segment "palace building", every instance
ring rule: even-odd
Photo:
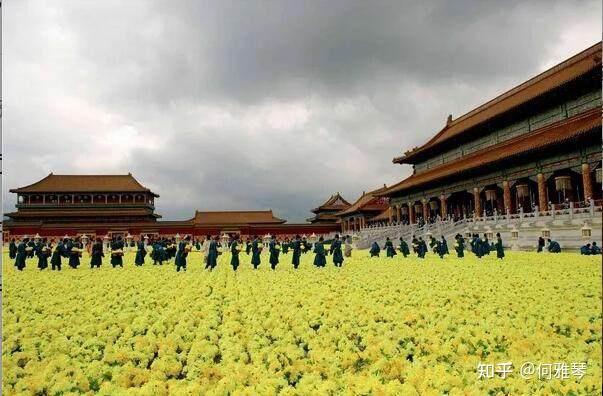
[[[4,214],[16,224],[32,222],[55,223],[63,223],[67,222],[82,223],[94,221],[121,223],[140,222],[155,222],[160,216],[154,213],[154,199],[160,196],[139,183],[132,175],[56,175],[52,173],[41,180],[33,184],[9,191],[17,194],[17,212]]]
[[[457,118],[449,116],[443,128],[424,144],[393,159],[394,164],[408,164],[414,168],[411,176],[385,189],[378,191],[375,195],[389,198],[393,211],[393,222],[404,224],[431,222],[437,219],[459,220],[463,218],[548,211],[563,207],[585,205],[601,199],[601,83],[602,79],[601,42],[595,45]]]
[[[125,238],[129,235],[163,236],[190,235],[196,237],[221,234],[239,234],[243,236],[263,236],[267,234],[285,237],[297,234],[311,234],[324,235],[338,231],[340,226],[332,222],[317,222],[313,224],[287,224],[286,220],[276,217],[271,210],[227,211],[196,211],[192,218],[185,220],[160,221],[161,216],[155,213],[155,199],[160,196],[139,183],[131,174],[123,175],[55,175],[51,174],[39,181],[27,186],[9,190],[17,195],[16,212],[4,214],[8,219],[3,224],[4,240],[25,235],[38,235],[42,237],[59,238],[65,236],[85,235],[89,237],[110,237],[121,236]],[[339,204],[337,200],[333,202],[332,208],[336,208]]]
[[[390,220],[390,212],[388,199],[378,195],[387,190],[386,184],[383,187],[367,192],[363,192],[361,196],[351,205],[347,208],[335,214],[340,219],[342,231],[345,233],[359,230],[374,222],[383,221],[384,214]]]
[[[334,194],[321,205],[316,208],[310,211],[316,215],[313,217],[306,220],[309,222],[315,224],[334,224],[339,222],[339,218],[335,214],[350,207],[350,203],[343,198],[338,191],[338,193]]]

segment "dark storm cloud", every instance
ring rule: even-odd
[[[158,210],[167,218],[190,218],[194,209],[273,208],[278,216],[299,221],[310,215],[307,211],[338,190],[350,201],[366,190],[397,181],[409,173],[409,169],[390,164],[392,156],[421,143],[441,128],[448,113],[456,117],[600,39],[601,3],[596,1],[523,2],[519,1],[389,2],[333,1],[325,2],[167,1],[44,2],[24,1],[4,3],[4,110],[5,210],[12,210],[14,202],[7,188],[28,184],[51,172],[130,172],[159,193]]]

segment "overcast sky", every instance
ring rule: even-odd
[[[351,202],[364,191],[397,182],[411,173],[410,167],[391,164],[392,157],[422,143],[442,128],[449,113],[455,118],[601,39],[601,1],[409,1],[301,1],[96,1],[15,0],[3,2],[2,62],[4,211],[13,211],[16,198],[7,189],[30,184],[51,173],[130,173],[158,194],[157,212],[167,219],[191,218],[195,210],[244,209],[273,209],[276,215],[295,223],[310,216],[309,211],[338,190]]]

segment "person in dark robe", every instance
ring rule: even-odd
[[[542,252],[545,247],[545,241],[543,237],[539,237],[538,239],[537,250],[538,253]]]
[[[419,250],[419,241],[415,235],[413,235],[411,243],[413,252],[416,254],[418,254]]]
[[[63,253],[64,246],[62,241],[60,239],[54,248],[52,252],[51,259],[51,270],[56,270],[60,271],[61,269]]]
[[[484,233],[484,235],[482,239],[481,247],[482,251],[482,256],[485,255],[489,255],[491,250],[491,246],[486,233]]]
[[[321,237],[319,237],[319,241],[315,243],[314,248],[315,257],[314,260],[314,265],[317,267],[321,268],[326,266],[326,261],[324,245],[324,239],[321,235]]]
[[[26,236],[24,239],[20,241],[17,245],[17,253],[15,259],[15,267],[20,271],[21,271],[25,268],[26,264],[26,260],[28,252],[27,249],[28,248],[27,244],[29,240]]]
[[[400,237],[399,240],[400,241],[399,245],[399,249],[400,251],[403,255],[406,258],[410,253],[408,244],[406,243],[402,237]]]
[[[123,255],[124,243],[121,236],[117,236],[117,238],[111,242],[111,258],[110,262],[111,262],[113,268],[118,266],[123,268]]]
[[[10,243],[9,246],[9,257],[12,261],[13,260],[16,258],[17,252],[17,245],[15,241],[15,238],[12,238]]]
[[[36,251],[35,246],[36,248],[36,243],[33,239],[29,239],[27,243],[27,248],[31,248],[29,249],[27,249],[27,258],[33,258],[35,254]]]
[[[441,241],[437,240],[435,240],[435,242],[434,253],[438,254],[438,255],[442,260],[443,258],[445,253],[444,252],[444,248]]]
[[[68,260],[68,265],[71,266],[72,264],[71,253],[74,246],[74,241],[70,238],[65,238],[64,241],[64,250],[65,256]]]
[[[303,238],[302,242],[303,248],[303,252],[304,254],[308,252],[312,249],[312,245],[308,242],[306,238]]]
[[[252,253],[251,264],[253,265],[254,269],[257,269],[261,262],[261,248],[262,250],[261,243],[258,237],[254,236],[251,249]]]
[[[599,246],[598,247],[596,242],[593,242],[591,248],[591,255],[599,255],[601,254],[601,250]]]
[[[173,254],[174,262],[177,272],[180,271],[181,267],[183,267],[181,259],[182,257],[181,250],[183,254],[185,246],[186,248],[185,239],[181,239],[177,244],[172,245],[171,250],[175,245],[175,254],[170,251],[170,255],[172,255]],[[185,263],[184,266],[186,265]]]
[[[548,251],[551,253],[560,253],[561,251],[561,249],[559,243],[550,239],[548,239]]]
[[[269,261],[272,270],[275,270],[279,262],[280,245],[278,243],[275,235],[272,235],[269,244],[269,254],[270,252]]]
[[[479,258],[483,257],[481,245],[481,241],[477,234],[474,234],[472,240],[471,247],[472,245],[472,252]]]
[[[246,245],[245,250],[247,255],[249,255],[251,252],[252,247],[252,243],[250,239],[248,237],[246,240]]]
[[[169,261],[170,259],[172,242],[171,241],[169,238],[164,238],[162,242],[163,246],[164,257],[164,261]]]
[[[386,239],[386,241],[384,246],[384,250],[386,250],[386,255],[388,258],[392,258],[397,254],[394,246],[392,242],[388,236]]]
[[[35,241],[33,250],[34,252],[34,256],[38,258],[38,267],[39,269],[39,264],[40,254],[42,249],[43,241],[40,237],[37,241]]]
[[[238,268],[240,263],[239,261],[239,257],[240,247],[238,243],[238,235],[234,235],[233,240],[230,246],[231,257],[231,261],[230,262],[232,267],[235,272]]]
[[[289,238],[286,238],[281,245],[282,247],[282,253],[287,255],[290,247],[290,242]]]
[[[82,254],[81,249],[82,251],[83,247],[78,236],[75,240],[71,240],[67,247],[69,253],[69,257],[68,264],[71,268],[76,269],[80,266],[80,258]]]
[[[435,238],[432,236],[430,236],[429,245],[429,249],[433,252],[437,254],[436,247],[437,243]]]
[[[151,256],[153,260],[153,265],[158,265],[156,264],[162,265],[164,260],[165,256],[164,246],[161,240],[158,239],[153,242]]]
[[[294,269],[298,269],[300,262],[301,253],[302,249],[300,236],[296,234],[295,238],[292,243],[292,262]]]
[[[421,238],[423,237],[419,237],[418,240],[418,250],[417,255],[418,253],[418,258],[425,258],[426,252],[427,254],[428,248],[426,242]]]
[[[164,261],[170,261],[172,257],[172,252],[175,245],[175,243],[172,239],[168,238],[164,238]]]
[[[583,255],[590,255],[591,253],[591,245],[590,243],[586,243],[588,244],[582,246],[580,249],[580,254]]]
[[[463,258],[464,256],[464,239],[461,234],[457,234],[455,237],[455,249],[458,258]]]
[[[40,243],[40,247],[39,245],[37,253],[38,259],[38,268],[41,270],[46,269],[48,266],[48,258],[50,257],[51,253],[51,249],[46,239],[43,239]]]
[[[62,256],[61,257],[69,259],[69,252],[67,251],[67,247],[69,240],[69,238],[63,238],[62,241],[62,247],[61,252]]]
[[[379,257],[380,250],[381,250],[378,243],[375,241],[374,241],[371,246],[370,251],[369,249],[370,257]]]
[[[442,254],[444,255],[448,255],[449,254],[449,250],[448,246],[447,241],[443,235],[441,237],[441,244],[443,252]]]
[[[176,242],[175,238],[172,238],[170,242],[166,251],[168,254],[167,260],[175,259],[176,258],[177,250],[179,246],[180,245]]]
[[[503,259],[505,255],[504,250],[502,239],[500,233],[497,233],[496,236],[495,250],[496,250],[498,259]]]
[[[171,242],[168,238],[164,238],[161,242],[162,250],[161,249],[163,261],[169,261],[170,259],[168,251],[168,247],[171,243]]]
[[[190,236],[186,236],[183,240],[179,242],[175,258],[176,272],[180,272],[181,268],[185,273],[186,269],[188,252],[190,251],[189,243],[190,241]]]
[[[144,264],[144,260],[146,256],[147,252],[145,248],[144,243],[142,239],[137,239],[136,244],[137,250],[135,258],[135,265],[137,266],[141,266]]]
[[[335,234],[335,238],[330,247],[330,251],[332,256],[333,256],[333,262],[336,267],[342,267],[342,266],[344,259],[342,251],[342,243],[340,239],[339,234]]]
[[[199,251],[201,250],[201,246],[200,242],[196,237],[194,245],[196,250]]]
[[[209,244],[207,256],[207,262],[205,268],[211,271],[217,267],[217,263],[218,257],[220,253],[218,249],[218,237],[216,236],[214,237],[209,237]]]
[[[213,241],[213,237],[209,234],[205,236],[203,241],[202,246],[203,255],[202,264],[204,264],[204,269],[207,270],[211,270],[211,262],[210,264],[209,259],[210,246],[211,246]]]
[[[102,263],[102,259],[104,256],[102,241],[99,237],[93,242],[91,250],[91,258],[90,263],[91,269],[95,268],[100,268],[100,267]]]

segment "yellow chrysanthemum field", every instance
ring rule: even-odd
[[[127,254],[125,268],[113,269],[106,261],[101,269],[90,270],[87,257],[76,271],[64,264],[62,272],[38,271],[35,260],[29,260],[23,273],[16,271],[5,252],[3,258],[3,393],[8,394],[57,395],[63,394],[146,395],[189,394],[310,395],[343,394],[400,395],[463,394],[560,394],[601,394],[601,257],[564,253],[559,255],[508,252],[504,261],[497,261],[494,255],[480,260],[469,254],[466,258],[428,256],[425,260],[404,257],[369,259],[366,251],[355,251],[342,268],[335,268],[330,261],[325,269],[312,267],[313,254],[304,254],[298,272],[290,266],[291,254],[282,256],[276,272],[270,271],[266,254],[259,270],[253,272],[247,255],[242,254],[240,271],[233,273],[227,254],[220,257],[216,272],[203,271],[199,255],[190,254],[187,273],[176,273],[173,264],[156,267],[147,262],[142,268],[133,266],[133,254]],[[568,372],[535,372],[529,379],[521,375],[520,368],[526,362],[535,364],[567,364]],[[512,373],[481,376],[478,367],[494,366],[495,372],[502,362],[512,362]],[[578,377],[573,363],[586,363],[586,371]]]

